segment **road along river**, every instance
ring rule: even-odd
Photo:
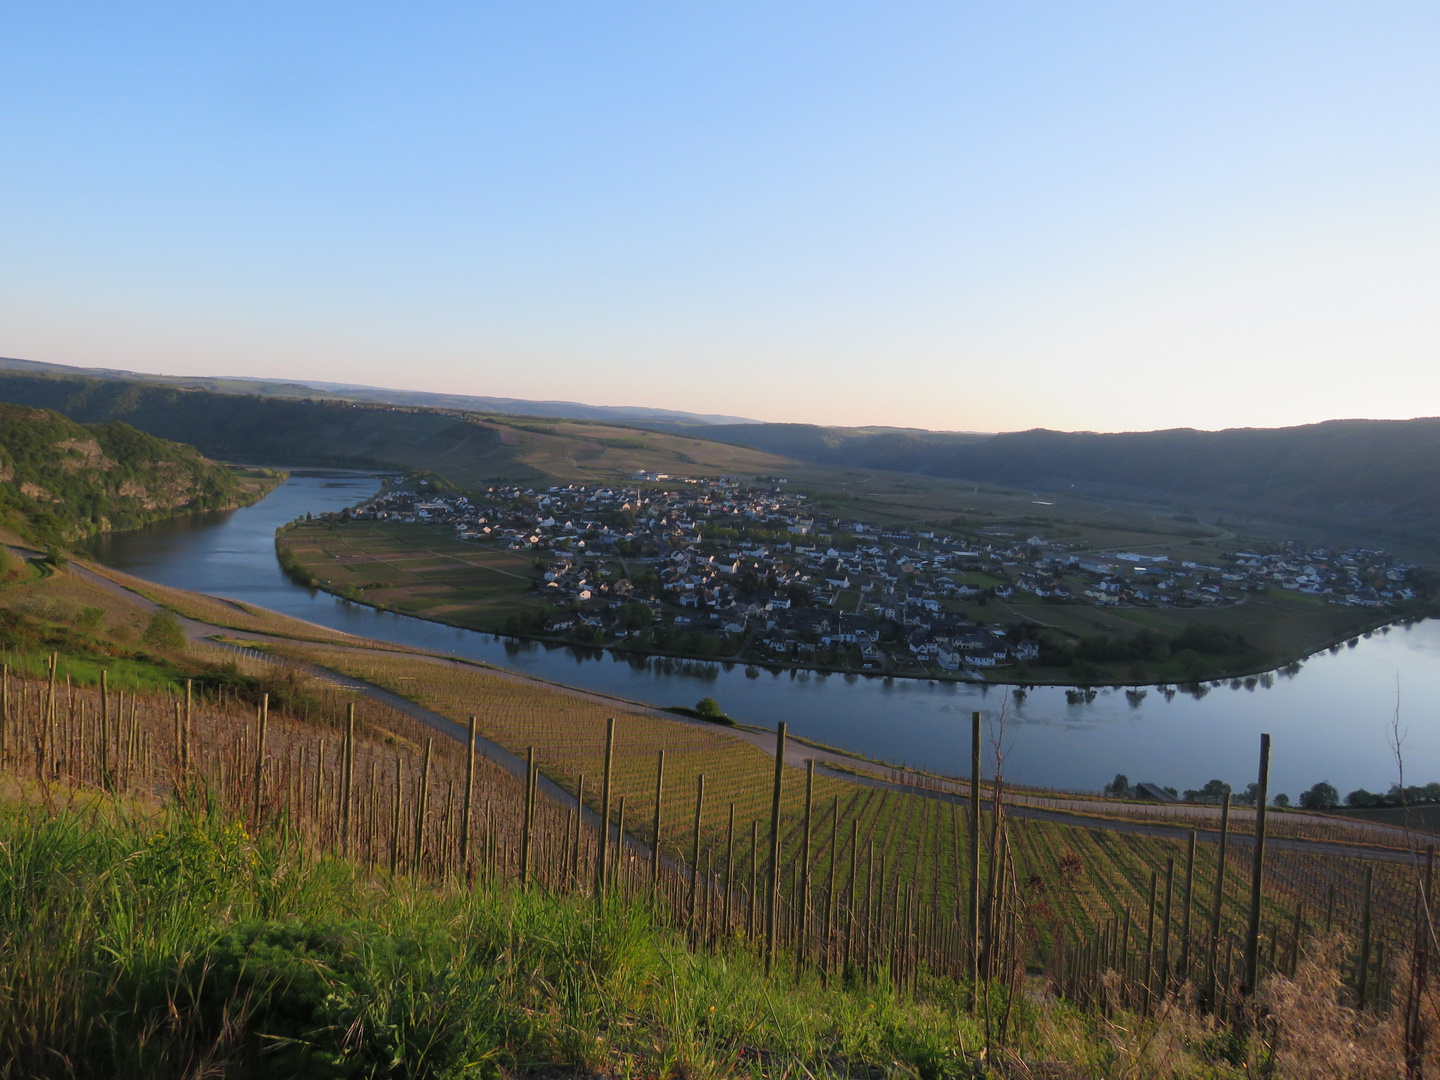
[[[296,584],[282,573],[274,555],[273,530],[300,515],[341,509],[367,498],[378,486],[373,476],[297,473],[258,504],[238,511],[201,515],[100,538],[89,552],[99,562],[166,585],[237,599],[354,634],[478,660],[572,686],[656,705],[691,704],[707,694],[744,722],[772,726],[782,719],[799,735],[877,758],[952,773],[968,772],[969,713],[979,708],[993,721],[1003,713],[1007,774],[1014,782],[1067,789],[1096,790],[1117,773],[1184,789],[1217,776],[1240,788],[1253,779],[1260,731],[1273,733],[1272,789],[1293,796],[1323,778],[1341,789],[1383,789],[1398,778],[1390,731],[1398,710],[1406,782],[1419,784],[1440,778],[1440,620],[1380,631],[1349,646],[1317,654],[1289,672],[1204,687],[1201,693],[1101,690],[1091,700],[1071,702],[1062,687],[1031,688],[1020,702],[1006,687],[876,678],[617,657],[605,652],[517,641],[369,609]]]

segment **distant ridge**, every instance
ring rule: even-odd
[[[1117,433],[1069,432],[1040,429],[987,435],[895,429],[825,427],[802,424],[714,425],[695,432],[707,439],[728,442],[813,464],[911,473],[1029,489],[1160,500],[1214,513],[1236,512],[1312,525],[1358,526],[1431,542],[1440,526],[1440,417],[1406,420],[1343,419],[1283,428],[1179,429]]]
[[[288,399],[320,399],[354,401],[523,416],[633,423],[669,423],[682,426],[739,425],[758,423],[748,418],[634,406],[598,406],[575,402],[450,394],[376,387],[359,384],[306,381],[280,381],[241,376],[174,376],[105,368],[93,368],[0,357],[0,369],[27,373],[78,376]]]
[[[0,360],[0,399],[60,411],[82,422],[124,421],[158,436],[193,445],[211,457],[264,464],[429,469],[465,485],[501,478],[574,481],[629,476],[638,470],[736,475],[771,473],[799,463],[858,470],[917,474],[1035,491],[1064,492],[1158,503],[1182,512],[1284,525],[1283,536],[1299,527],[1318,535],[1375,538],[1375,547],[1401,540],[1435,552],[1440,528],[1440,417],[1405,420],[1336,420],[1284,428],[1186,429],[1108,433],[1033,430],[998,434],[758,423],[716,424],[686,413],[683,420],[616,416],[596,406],[602,418],[537,413],[542,403],[240,379],[193,379],[90,372],[58,365]],[[496,400],[509,408],[481,406]]]

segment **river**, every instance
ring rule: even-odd
[[[1117,774],[1185,789],[1217,776],[1241,789],[1254,778],[1260,731],[1274,736],[1271,788],[1293,797],[1322,778],[1345,792],[1359,786],[1382,791],[1399,776],[1390,736],[1398,707],[1406,783],[1440,780],[1440,729],[1435,716],[1440,696],[1440,619],[1386,629],[1346,647],[1314,655],[1292,672],[1207,688],[1202,696],[1151,689],[1138,701],[1121,690],[1100,690],[1092,701],[1071,703],[1062,687],[1031,688],[1022,702],[998,686],[746,669],[744,665],[687,664],[661,659],[631,661],[604,652],[522,642],[372,610],[296,584],[280,571],[272,547],[275,528],[305,513],[333,511],[362,501],[378,488],[373,476],[296,473],[261,502],[237,511],[192,516],[98,539],[89,552],[103,564],[170,586],[229,597],[351,633],[475,659],[570,685],[658,705],[692,704],[702,696],[713,696],[731,716],[769,727],[784,719],[794,733],[875,757],[959,774],[968,771],[968,715],[977,708],[993,720],[1004,710],[1005,772],[1014,782],[1095,791]]]

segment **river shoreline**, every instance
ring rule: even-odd
[[[1270,732],[1278,748],[1271,786],[1293,795],[1326,778],[1343,792],[1359,787],[1383,791],[1395,777],[1395,758],[1387,740],[1397,708],[1397,674],[1403,684],[1406,776],[1440,777],[1440,725],[1428,722],[1431,702],[1440,702],[1440,619],[1401,624],[1333,652],[1320,651],[1303,664],[1216,685],[1124,691],[1106,685],[1084,690],[1030,680],[1023,697],[999,682],[752,667],[741,662],[640,655],[498,636],[351,602],[295,583],[276,565],[275,528],[307,513],[339,512],[375,489],[371,474],[299,471],[255,506],[103,537],[88,545],[95,561],[161,585],[236,600],[345,633],[468,660],[576,689],[661,708],[709,696],[743,724],[772,728],[783,719],[792,734],[874,760],[915,764],[941,773],[967,772],[969,715],[981,710],[1007,747],[1006,778],[1025,787],[1099,789],[1119,773],[1186,789],[1219,777],[1242,791],[1253,775],[1258,733]]]
[[[637,657],[760,669],[771,673],[800,672],[884,680],[905,680],[1027,690],[1045,688],[1078,691],[1098,689],[1183,689],[1277,675],[1389,627],[1412,625],[1437,614],[1430,611],[1390,614],[1304,654],[1278,662],[1269,657],[1264,665],[1227,668],[1184,680],[1164,679],[1137,681],[1100,678],[1083,681],[1039,678],[1013,674],[992,678],[978,673],[874,671],[857,668],[750,660],[740,656],[716,657],[676,651],[631,649],[620,644],[592,645],[575,642],[560,636],[506,632],[417,613],[395,605],[376,604],[344,594],[308,572],[298,560],[286,561],[280,557],[281,530],[277,530],[276,543],[277,564],[297,586],[331,596],[341,603],[397,615],[473,633],[485,634],[500,640],[524,642],[622,658]]]

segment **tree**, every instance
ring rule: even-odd
[[[1300,795],[1299,804],[1302,808],[1311,809],[1330,809],[1339,806],[1339,794],[1337,789],[1327,781],[1321,781]]]
[[[1201,789],[1187,789],[1184,793],[1184,798],[1186,802],[1218,803],[1222,802],[1225,795],[1232,790],[1230,785],[1218,779],[1212,779],[1204,784]]]
[[[1126,774],[1117,773],[1113,781],[1104,788],[1104,793],[1113,797],[1124,798],[1132,795],[1132,787]]]
[[[717,719],[724,715],[717,701],[713,698],[708,696],[699,700],[695,707],[695,712],[700,716],[707,719]]]
[[[1279,808],[1288,808],[1290,805],[1290,799],[1288,795],[1284,793],[1277,793],[1273,799],[1273,805]]]
[[[153,616],[142,637],[145,644],[164,651],[178,651],[184,648],[186,639],[182,627],[174,615],[168,611],[160,610]]]
[[[1246,791],[1242,793],[1233,795],[1233,802],[1238,805],[1251,806],[1256,805],[1259,795],[1259,786],[1258,782],[1252,782],[1247,785]]]
[[[645,628],[653,622],[653,613],[647,605],[631,602],[622,605],[618,613],[618,620],[623,628],[629,630],[636,630]]]

